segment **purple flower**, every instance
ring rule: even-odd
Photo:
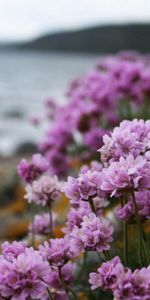
[[[71,167],[70,159],[78,149],[78,145],[81,145],[82,149],[78,155],[83,158],[84,150],[90,158],[93,157],[93,150],[100,146],[102,141],[102,136],[105,130],[110,129],[119,124],[122,119],[129,119],[136,115],[144,119],[148,119],[148,110],[150,90],[150,85],[149,81],[150,75],[150,71],[149,56],[131,54],[119,54],[114,56],[110,56],[100,59],[96,67],[82,77],[73,80],[68,89],[68,102],[64,105],[57,105],[57,109],[52,110],[53,114],[53,125],[50,121],[50,127],[42,145],[42,150],[45,156],[49,158],[50,168],[53,173],[61,176],[68,172]],[[141,138],[139,135],[139,130],[145,130],[141,121],[134,120],[134,123],[139,123],[139,128],[136,130],[136,125],[132,126],[130,121],[126,121],[126,126],[123,125],[118,136],[113,137],[114,142],[117,137],[117,143],[113,144],[114,148],[112,150],[107,143],[102,151],[102,159],[107,163],[112,158],[119,159],[118,157],[131,153],[136,156],[142,154],[141,149]],[[50,102],[50,108],[54,105]],[[113,150],[113,154],[106,151],[110,151]]]
[[[17,258],[18,255],[25,252],[26,247],[26,243],[21,241],[22,242],[18,242],[14,241],[13,243],[10,243],[6,241],[6,242],[3,243],[1,247],[2,249],[2,253],[4,257],[8,260],[13,260],[13,258]]]
[[[33,221],[31,225],[30,223],[29,230],[29,231],[34,233],[35,234],[42,234],[44,235],[50,233],[50,215],[49,213],[45,213],[40,215],[39,214],[35,215]],[[56,216],[53,212],[52,217],[53,225],[54,225],[56,217]]]
[[[71,233],[71,232],[74,227],[75,226],[80,227],[82,222],[83,222],[83,218],[84,216],[88,216],[91,212],[91,208],[89,203],[84,201],[80,201],[79,205],[77,208],[71,207],[68,213],[67,218],[66,226],[67,227],[63,228],[63,232],[67,233],[65,234]],[[101,197],[95,197],[93,201],[96,211],[98,216],[101,216],[103,212],[103,210],[108,204],[108,203],[104,197],[100,198]]]
[[[90,213],[88,216],[84,216],[80,227],[79,229],[76,225],[74,227],[71,234],[71,251],[76,254],[78,254],[85,251],[96,251],[100,252],[111,249],[110,248],[110,244],[113,240],[112,236],[113,232],[113,228],[109,221],[106,219],[104,219],[96,217],[94,213]]]
[[[89,170],[85,173],[80,175],[78,178],[78,183],[80,194],[80,200],[88,201],[90,197],[94,198],[100,194],[101,174],[100,172],[94,171],[93,172]]]
[[[98,288],[102,288],[104,290],[113,290],[119,277],[124,270],[124,268],[118,256],[116,256],[111,260],[102,264],[100,268],[98,269],[97,273],[90,273],[90,277],[89,282],[91,285],[91,289],[93,290]]]
[[[150,121],[136,120],[136,119],[132,121],[124,121],[120,123],[120,126],[115,128],[111,134],[111,136],[105,135],[103,138],[104,145],[100,150],[101,158],[104,164],[108,165],[111,161],[119,161],[120,157],[124,157],[125,158],[130,154],[132,154],[135,158],[140,155],[146,155],[146,153],[150,148]]]
[[[48,242],[44,242],[44,246],[42,245],[39,246],[39,250],[43,257],[47,259],[52,266],[62,266],[71,258],[71,254],[70,249],[69,242],[67,238],[55,238],[57,239],[52,239]]]
[[[83,218],[85,215],[89,215],[89,214],[91,211],[90,205],[86,202],[81,202],[79,207],[75,209],[76,208],[71,207],[68,213],[67,218],[66,226],[67,227],[63,228],[63,232],[65,232],[67,234],[71,233],[71,232],[74,227],[75,226],[80,227],[83,220]]]
[[[49,166],[49,165],[46,159],[39,154],[34,154],[32,157],[32,158],[31,162],[28,163],[26,159],[22,159],[19,165],[18,166],[18,173],[21,178],[27,183],[31,183],[46,171],[48,170]]]
[[[149,300],[150,294],[150,268],[148,267],[149,268],[144,268],[140,270],[135,270],[132,274],[131,270],[127,270],[126,272],[121,273],[118,277],[117,283],[113,292],[115,299],[120,300],[133,300],[137,299],[141,300]]]
[[[44,278],[49,271],[49,265],[41,256],[38,251],[34,251],[33,248],[26,248],[24,252],[19,254],[16,258],[14,258],[10,261],[5,257],[1,257],[0,262],[0,296],[5,299],[10,298],[13,300],[25,300],[29,298],[34,299],[41,299],[40,294],[46,290],[46,283],[44,282]]]
[[[60,196],[60,185],[56,176],[51,177],[49,176],[42,176],[37,180],[33,181],[32,185],[28,185],[26,186],[26,190],[27,194],[25,196],[29,203],[33,202],[35,204],[44,206],[53,201],[57,200]]]
[[[87,171],[83,171],[80,173],[78,178],[68,177],[68,181],[64,185],[62,189],[62,190],[70,200],[70,204],[75,208],[79,207],[80,205],[80,201],[88,201],[91,199],[89,198],[96,199],[97,197],[97,203],[102,203],[103,201],[103,205],[100,204],[101,208],[104,205],[105,208],[104,201],[105,203],[104,199],[106,199],[105,193],[100,189],[100,185],[102,181],[101,176],[101,172],[97,171],[92,171],[88,169]]]
[[[78,180],[77,179],[70,176],[69,175],[68,180],[66,183],[65,182],[62,188],[62,193],[63,191],[68,198],[69,198],[70,202],[70,204],[74,207],[78,207],[79,205],[80,193],[78,184]]]
[[[141,156],[139,156],[134,159],[133,155],[131,154],[126,157],[127,158],[120,157],[119,161],[117,162],[112,162],[108,168],[104,168],[102,172],[102,182],[100,187],[103,190],[111,193],[111,196],[115,195],[119,195],[125,191],[137,190],[138,191],[149,188],[150,170],[150,166],[148,162]]]
[[[134,212],[133,213],[133,208],[132,201],[130,201],[127,203],[122,207],[120,207],[116,209],[116,216],[121,220],[128,220],[128,221],[133,218]]]

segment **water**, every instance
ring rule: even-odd
[[[82,75],[93,66],[97,58],[89,55],[59,54],[53,54],[46,52],[13,51],[13,52],[0,52],[0,155],[8,156],[14,153],[19,146],[27,142],[34,142],[41,138],[46,125],[44,123],[40,130],[33,127],[29,121],[31,117],[36,115],[40,117],[43,116],[44,110],[43,101],[50,96],[61,102],[64,100],[64,95],[69,81],[78,76]]]

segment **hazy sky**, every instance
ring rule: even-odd
[[[73,29],[90,25],[101,24],[136,22],[150,22],[150,0],[0,0],[0,40],[10,41],[11,40],[22,40],[29,39],[45,32],[49,32],[67,29]]]

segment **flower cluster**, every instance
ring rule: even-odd
[[[74,227],[75,226],[80,227],[84,216],[89,215],[89,214],[91,211],[90,205],[86,202],[81,202],[78,208],[71,207],[67,215],[67,219],[66,226],[67,227],[63,228],[63,232],[67,234],[71,233]]]
[[[3,247],[4,249],[4,255],[0,255],[0,295],[2,299],[23,300],[30,299],[28,298],[35,299],[41,299],[41,293],[46,292],[46,284],[44,281],[45,276],[49,273],[50,270],[48,262],[45,261],[39,253],[32,248],[24,248],[23,252],[23,245],[14,243],[13,245],[9,246],[5,244]],[[10,256],[10,251],[15,254]]]
[[[135,299],[148,300],[150,296],[150,267],[147,268],[143,268],[139,270],[138,269],[133,272],[131,272],[130,268],[129,270],[121,274],[121,276],[118,276],[118,279],[116,284],[116,288],[115,288],[113,293],[115,297],[115,299],[120,300],[133,300]]]
[[[17,258],[18,255],[25,252],[26,247],[26,243],[21,241],[22,242],[17,242],[15,241],[11,244],[7,241],[2,244],[2,253],[4,257],[8,260],[12,260],[13,258]]]
[[[95,156],[95,151],[102,146],[102,137],[111,128],[119,124],[122,119],[132,119],[135,117],[149,119],[150,77],[150,65],[147,57],[134,53],[126,54],[122,53],[115,56],[111,56],[101,59],[93,70],[81,78],[75,79],[70,85],[67,95],[69,101],[63,106],[58,106],[53,114],[53,122],[46,134],[44,141],[40,143],[39,148],[50,163],[51,172],[60,176],[67,174],[71,166],[71,159],[76,153],[82,160],[85,156],[90,158]],[[50,101],[50,105],[53,113],[53,106],[57,106]]]
[[[142,155],[146,158],[148,159],[148,156],[150,148],[150,121],[143,122],[145,121],[141,120],[138,120],[134,119],[133,121],[125,121],[121,122],[119,127],[115,127],[110,136],[106,135],[105,134],[103,138],[104,144],[105,145],[100,148],[101,159],[105,165],[107,165],[111,162],[114,161],[118,161],[120,157],[122,157],[126,158],[130,153],[131,156],[131,153],[135,159],[138,155]]]
[[[142,299],[147,300],[149,299],[150,291],[150,268],[143,268],[139,270],[138,269],[133,272],[129,269],[128,268],[124,268],[119,258],[120,257],[116,257],[110,261],[107,262],[102,264],[97,273],[92,273],[91,272],[89,281],[91,285],[92,289],[101,288],[105,290],[110,290],[113,294],[116,300],[133,300],[137,299],[142,300]]]
[[[74,227],[71,233],[71,249],[73,253],[78,254],[85,251],[95,251],[102,252],[110,249],[110,243],[111,243],[113,239],[112,238],[113,228],[108,220],[98,218],[94,213],[90,213],[88,216],[84,216],[83,219],[82,223],[80,225],[81,227],[74,226]]]
[[[37,251],[32,248],[28,248],[23,242],[14,242],[10,244],[6,241],[2,246],[2,253],[0,256],[0,299],[24,300],[31,299],[36,299],[49,300],[48,290],[50,293],[52,298],[58,300],[64,300],[69,299],[64,288],[64,284],[69,285],[72,283],[74,270],[75,270],[75,264],[67,261],[61,265],[61,275],[63,279],[63,283],[59,275],[59,269],[58,271],[59,264],[54,264],[50,265],[48,261],[43,257],[43,252]],[[57,242],[57,245],[55,245],[55,250],[60,247],[60,243]],[[58,254],[58,250],[57,253],[55,259]],[[63,257],[64,251],[63,253],[61,257]],[[62,240],[61,243],[62,246]]]
[[[69,244],[69,240],[66,239],[68,238],[56,238],[54,239],[50,239],[50,240],[48,243],[47,240],[44,244],[44,246],[42,245],[39,246],[39,250],[42,256],[47,259],[52,266],[62,266],[67,262],[68,262],[71,257],[72,254],[71,253]]]
[[[145,226],[150,218],[150,131],[149,110],[150,88],[150,62],[147,56],[128,52],[104,58],[98,62],[94,70],[82,78],[77,79],[70,85],[67,96],[70,101],[65,106],[58,106],[49,98],[46,104],[48,119],[52,121],[51,127],[47,132],[45,140],[38,146],[43,155],[39,154],[33,155],[31,161],[22,160],[18,167],[18,173],[26,184],[26,193],[25,197],[29,203],[40,205],[39,210],[43,209],[44,213],[34,216],[29,228],[33,236],[33,241],[37,242],[35,234],[43,235],[37,250],[28,246],[23,242],[4,243],[1,247],[0,264],[0,299],[21,300],[36,299],[49,300],[58,300],[79,299],[83,296],[78,292],[85,292],[85,299],[89,296],[85,276],[90,273],[89,283],[91,284],[91,291],[90,298],[97,299],[96,288],[101,289],[116,300],[150,300],[150,261],[148,232],[149,228]],[[64,196],[69,200],[70,208],[67,214],[65,228],[62,224],[63,218],[58,219],[58,230],[54,233],[55,215],[53,211],[53,202],[59,198],[64,206]],[[63,176],[68,172],[73,164],[72,157],[81,160],[83,164],[78,174],[74,172],[66,180]],[[130,257],[132,239],[129,235],[132,231],[130,225],[137,231],[134,248],[137,248],[138,255],[133,258],[133,264]],[[114,231],[112,224],[121,224],[114,216],[123,221],[122,229]],[[101,265],[96,272],[89,273],[97,268],[97,259],[101,259]],[[97,149],[100,153],[101,162],[97,162],[96,153]],[[58,181],[57,175],[63,177],[63,184]],[[79,271],[74,280],[74,270]],[[117,244],[119,233],[121,238]],[[71,288],[72,281],[75,286]],[[47,174],[49,170],[52,175]],[[61,198],[61,193],[65,194]],[[116,245],[118,246],[116,255]]]
[[[111,196],[116,195],[118,194],[120,197],[120,192],[137,191],[141,191],[141,190],[150,188],[150,163],[145,159],[141,156],[137,156],[134,160],[133,154],[130,154],[125,158],[121,156],[118,162],[112,162],[108,168],[104,168],[102,172],[102,178],[101,189],[103,190],[111,193]]]
[[[102,263],[101,267],[97,270],[97,273],[93,272],[94,273],[90,273],[90,277],[89,281],[91,285],[92,290],[96,289],[100,287],[105,290],[113,290],[116,284],[116,282],[118,278],[124,270],[124,268],[121,262],[119,257],[114,257],[113,259],[107,262],[103,263]]]
[[[60,185],[56,176],[50,177],[52,176],[47,176],[43,175],[43,176],[36,180],[30,185],[27,185],[26,188],[26,192],[27,192],[26,196],[25,196],[29,203],[33,202],[33,203],[44,206],[56,200],[60,197]]]
[[[88,167],[83,167],[78,177],[79,178],[75,178],[70,176],[68,177],[68,181],[63,185],[62,190],[69,199],[70,201],[71,206],[75,208],[79,207],[81,201],[90,201],[91,197],[96,203],[96,207],[97,205],[101,209],[107,205],[106,200],[106,196],[104,192],[100,187],[100,186],[102,182],[101,172],[100,171],[92,170],[88,169]]]
[[[135,210],[137,210],[138,214],[141,218],[150,218],[149,202],[150,196],[149,192],[150,186],[150,162],[149,158],[150,146],[150,121],[137,120],[135,119],[132,121],[122,121],[119,127],[114,128],[110,136],[105,135],[103,139],[104,141],[104,145],[100,150],[101,157],[104,167],[101,173],[102,175],[102,180],[100,188],[112,196],[119,197],[123,201],[117,211],[118,218],[125,220],[133,219],[135,216]],[[135,196],[135,203],[133,203],[133,192]]]
[[[28,163],[26,159],[22,159],[19,165],[18,166],[18,173],[21,178],[22,178],[25,183],[31,183],[46,171],[48,170],[49,166],[48,162],[45,158],[40,155],[42,154],[34,154],[32,157],[32,158],[31,162]]]

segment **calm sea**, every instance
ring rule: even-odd
[[[43,116],[44,110],[43,102],[50,96],[55,98],[60,102],[64,101],[64,97],[67,87],[69,81],[83,74],[93,67],[93,66],[98,57],[87,55],[61,54],[53,54],[46,52],[37,52],[19,51],[7,52],[2,51],[0,54],[0,155],[10,155],[14,153],[18,147],[24,143],[40,140],[46,125],[44,122],[42,127],[38,130],[31,125],[30,120],[32,116],[36,116],[40,117]]]

